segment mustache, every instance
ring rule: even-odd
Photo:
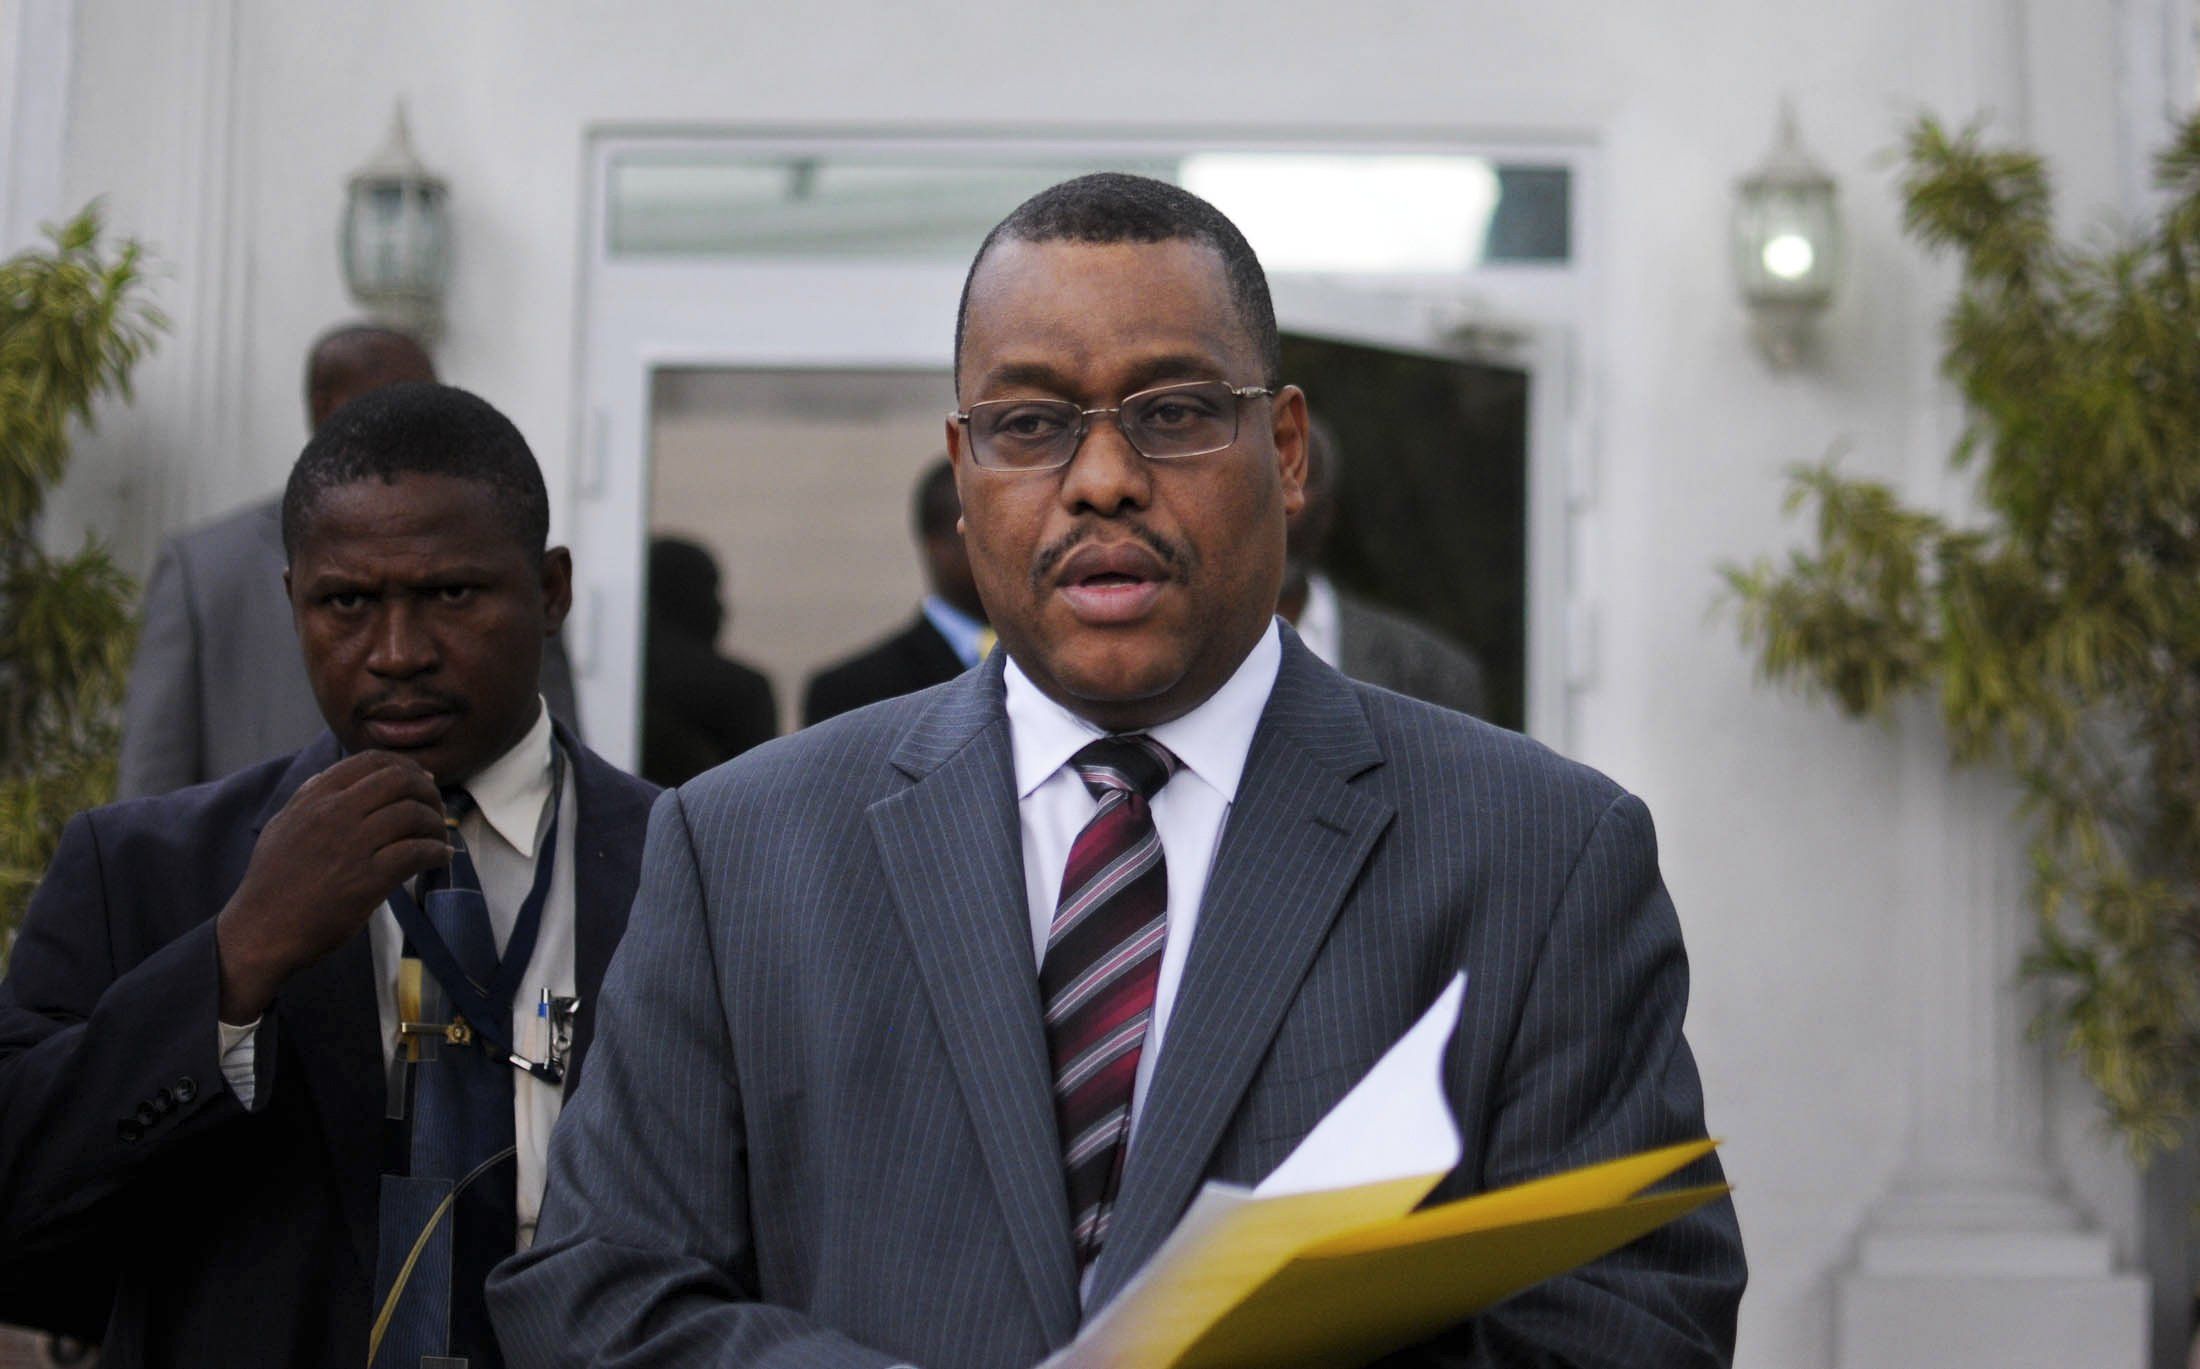
[[[1046,585],[1061,562],[1084,543],[1098,539],[1104,527],[1117,526],[1152,551],[1172,576],[1181,576],[1192,568],[1197,560],[1190,548],[1165,537],[1140,523],[1128,522],[1113,525],[1095,520],[1080,524],[1041,550],[1034,559],[1030,575],[1030,585],[1035,595],[1044,593]]]

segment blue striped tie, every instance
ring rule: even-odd
[[[513,1252],[517,1224],[514,1101],[515,1070],[500,1055],[476,1045],[445,1044],[415,1067],[408,1173],[384,1177],[375,1306],[380,1307],[420,1233],[459,1183],[473,1174],[415,1263],[373,1362],[373,1369],[418,1369],[423,1357],[448,1356],[465,1362],[470,1369],[501,1369],[502,1362],[487,1317],[483,1288],[490,1267]],[[498,956],[488,906],[458,822],[474,806],[463,789],[444,791],[451,862],[423,878],[418,902],[432,927],[474,987],[485,991],[498,971]]]

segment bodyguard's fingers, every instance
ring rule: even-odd
[[[376,758],[378,763],[361,771],[345,783],[345,799],[369,810],[400,799],[414,799],[426,804],[440,814],[441,798],[433,779],[426,770],[408,758],[377,752],[360,754]]]
[[[448,846],[447,830],[441,814],[423,803],[407,798],[388,804],[362,817],[356,827],[367,850],[373,852],[400,840],[431,839]]]
[[[373,863],[378,880],[386,887],[395,887],[426,871],[448,864],[450,855],[448,846],[440,839],[406,838],[383,846],[374,854]]]

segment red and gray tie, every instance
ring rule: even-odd
[[[1072,845],[1040,975],[1041,996],[1055,1080],[1055,1105],[1063,1151],[1073,1242],[1081,1269],[1089,1266],[1102,1247],[1124,1163],[1135,1077],[1152,1015],[1167,926],[1167,884],[1163,852],[1148,802],[1180,765],[1167,749],[1143,734],[1102,738],[1077,752],[1070,764],[1101,806]]]

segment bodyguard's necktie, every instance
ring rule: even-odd
[[[374,1368],[442,1363],[490,1369],[502,1365],[487,1318],[483,1290],[490,1267],[513,1251],[516,1228],[514,1085],[516,1072],[501,1054],[474,1047],[463,1028],[414,1068],[407,1171],[383,1177],[376,1308],[403,1276],[404,1286],[374,1358]],[[413,941],[437,940],[449,957],[427,956],[453,966],[477,994],[488,992],[498,976],[499,962],[488,907],[458,823],[473,804],[463,790],[444,792],[451,863],[423,877],[417,904],[426,925],[408,933],[407,958],[422,954]],[[426,1245],[417,1247],[416,1236],[432,1230]],[[447,1201],[453,1208],[438,1221],[438,1208]]]
[[[1094,741],[1072,757],[1071,765],[1101,806],[1072,845],[1040,975],[1041,998],[1055,1080],[1055,1102],[1075,1249],[1081,1271],[1096,1258],[1104,1241],[1124,1162],[1135,1078],[1154,1007],[1159,970],[1167,929],[1167,885],[1163,853],[1148,803],[1179,766],[1167,748],[1140,734]]]

